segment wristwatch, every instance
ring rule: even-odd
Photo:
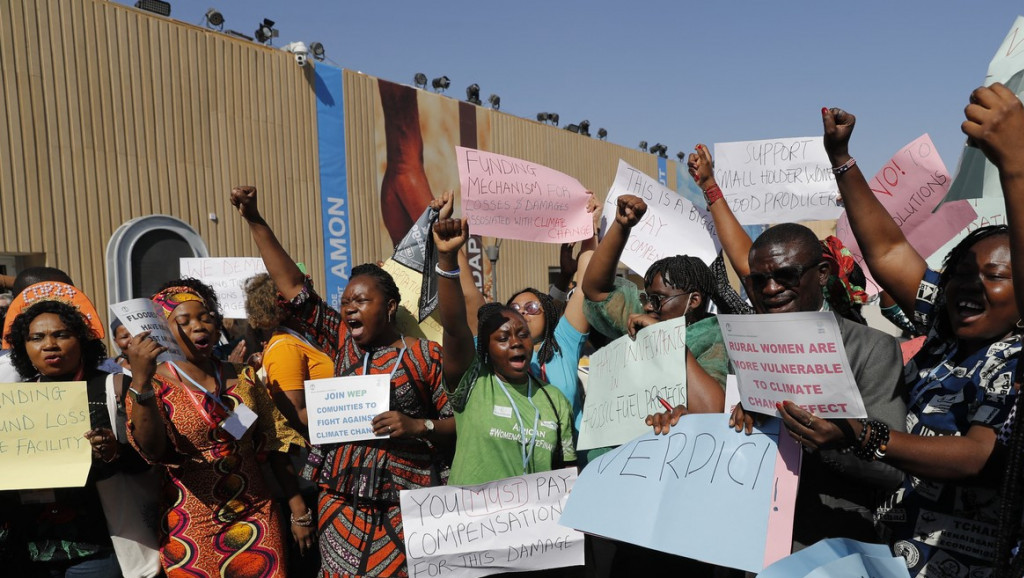
[[[429,419],[424,419],[424,426],[426,429],[425,435],[429,435],[433,433],[435,429],[435,425],[433,421]]]

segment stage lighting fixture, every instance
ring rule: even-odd
[[[325,48],[321,42],[312,42],[309,46],[309,52],[317,61],[321,62],[325,60]]]
[[[425,89],[428,81],[427,76],[423,73],[416,73],[414,77],[414,82],[417,87],[421,89]]]
[[[559,122],[559,115],[556,113],[549,113],[548,119],[554,126],[558,126]]]
[[[638,148],[643,152],[648,152],[648,145],[647,141],[643,140],[639,142]]]
[[[606,139],[608,133],[606,129],[604,128],[599,128],[598,132],[597,133],[599,139],[604,140]]]
[[[482,104],[482,102],[479,97],[480,93],[480,86],[475,83],[470,85],[466,89],[466,101],[470,103],[478,106]]]
[[[580,126],[576,124],[570,124],[563,128],[564,129],[573,133],[580,133]]]
[[[446,75],[441,77],[435,78],[432,81],[432,86],[436,92],[442,92],[446,90],[450,85],[450,80]]]
[[[204,17],[207,27],[222,29],[225,21],[223,14],[214,8],[209,8]]]
[[[158,0],[138,0],[134,6],[139,9],[164,16],[170,16],[171,12],[171,5],[169,2]]]
[[[589,120],[584,120],[579,123],[579,134],[586,136],[591,136],[589,130],[590,123]]]
[[[677,158],[680,162],[684,162],[686,155],[687,154],[681,151],[676,153]]]
[[[275,38],[279,36],[278,30],[274,28],[275,22],[269,19],[264,18],[261,24],[259,24],[254,34],[256,40],[261,43],[268,44]]]
[[[500,102],[501,100],[499,95],[495,94],[491,94],[488,99],[488,101],[491,105],[493,110],[500,110]]]

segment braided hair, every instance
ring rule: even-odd
[[[694,320],[700,320],[708,316],[707,309],[708,298],[714,298],[716,285],[715,279],[709,267],[699,258],[687,255],[675,255],[655,261],[648,269],[644,277],[645,286],[649,287],[653,282],[655,276],[660,275],[664,284],[668,286],[682,291],[699,293],[702,297],[701,307],[694,311]]]
[[[364,263],[354,267],[350,275],[350,280],[360,276],[367,276],[374,279],[387,300],[394,300],[396,304],[401,303],[401,296],[400,291],[391,274],[379,266],[373,263]]]
[[[549,294],[541,292],[533,288],[527,287],[512,295],[506,304],[510,307],[516,297],[524,293],[530,293],[536,296],[542,310],[544,319],[543,343],[538,353],[538,360],[540,364],[548,363],[555,354],[562,352],[554,336],[554,331],[562,314],[562,309]]]

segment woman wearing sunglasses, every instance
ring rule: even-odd
[[[906,366],[907,398],[907,433],[891,431],[876,419],[854,420],[819,420],[789,402],[780,410],[787,426],[807,448],[846,448],[866,462],[883,462],[909,474],[890,508],[879,511],[894,552],[905,557],[911,575],[931,575],[934,569],[949,565],[971,569],[971,574],[988,575],[997,557],[996,530],[1001,514],[999,497],[993,483],[997,438],[1010,416],[1014,398],[1013,378],[1021,348],[1021,318],[1015,295],[1009,233],[1004,226],[980,227],[963,239],[946,257],[942,273],[931,271],[872,192],[847,148],[856,117],[839,109],[822,109],[825,147],[833,163],[853,231],[876,280],[904,310],[929,327],[925,344]],[[974,91],[963,128],[979,145],[1011,185],[1021,158],[1020,136],[1021,103],[1014,94],[999,84]]]

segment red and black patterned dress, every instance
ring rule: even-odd
[[[233,385],[226,387],[220,398],[231,409],[243,402],[258,415],[257,420],[239,440],[209,423],[206,416],[217,414],[218,408],[209,398],[159,374],[155,376],[154,386],[170,444],[167,455],[158,457],[145,455],[135,442],[133,428],[129,421],[128,440],[148,462],[166,466],[166,476],[161,503],[162,514],[161,561],[168,578],[225,576],[252,578],[282,577],[286,575],[283,557],[282,521],[263,478],[257,459],[258,452],[269,451],[287,452],[289,443],[300,443],[298,435],[285,426],[264,386],[254,382],[251,368],[245,368]],[[126,399],[129,417],[135,402],[129,394]]]
[[[399,495],[399,491],[444,484],[447,480],[449,461],[424,440],[409,438],[377,440],[314,446],[302,475],[319,485],[318,526],[322,562],[321,575],[325,578],[345,578],[353,576],[407,576]],[[400,349],[392,347],[377,348],[368,353],[360,350],[349,335],[339,313],[331,308],[313,290],[309,280],[300,294],[284,305],[301,324],[303,333],[334,360],[336,376],[362,375],[365,358],[369,355],[368,373],[373,374],[392,374],[390,408],[418,419],[450,419],[453,415],[442,385],[441,346],[435,342],[406,338],[407,348],[399,361]]]

